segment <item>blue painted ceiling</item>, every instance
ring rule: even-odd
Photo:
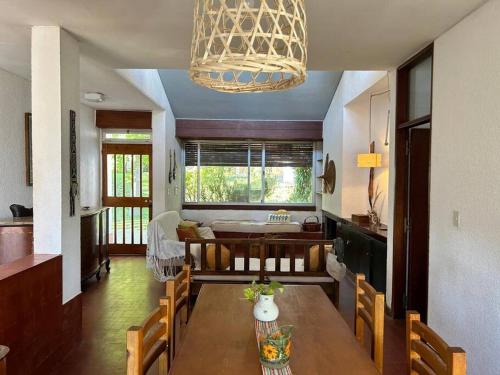
[[[160,69],[159,73],[176,119],[177,118],[212,119],[280,120],[323,120],[327,112],[336,89],[341,78],[342,72],[308,71],[307,79],[305,83],[295,88],[281,92],[263,93],[247,93],[231,94],[217,92],[194,84],[190,79],[187,70]]]

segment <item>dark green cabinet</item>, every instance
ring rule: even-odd
[[[376,233],[371,234],[369,228],[360,226],[345,219],[339,218],[330,214],[325,214],[324,220],[325,228],[325,234],[328,239],[342,238],[344,241],[344,261],[349,271],[354,274],[359,273],[365,274],[367,280],[377,291],[386,292],[387,254],[387,243]]]

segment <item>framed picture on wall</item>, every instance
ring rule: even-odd
[[[27,186],[32,186],[33,184],[32,156],[32,113],[25,113],[25,155],[26,177],[26,182]]]

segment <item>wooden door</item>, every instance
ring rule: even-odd
[[[407,237],[407,288],[406,293],[407,297],[406,310],[417,310],[421,315],[423,321],[426,321],[427,315],[428,289],[429,247],[429,199],[430,147],[431,131],[428,125],[423,127],[409,129],[408,183],[408,188]]]
[[[152,148],[150,144],[114,144],[103,144],[102,150],[103,156],[103,205],[110,207],[109,218],[109,254],[145,254],[147,241],[147,225],[151,219],[152,197]]]

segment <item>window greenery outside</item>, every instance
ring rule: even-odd
[[[295,142],[264,142],[260,143],[226,142],[186,142],[184,146],[184,203],[217,204],[229,204],[233,203],[242,204],[310,204],[314,204],[313,189],[314,178],[313,173],[313,143]]]

